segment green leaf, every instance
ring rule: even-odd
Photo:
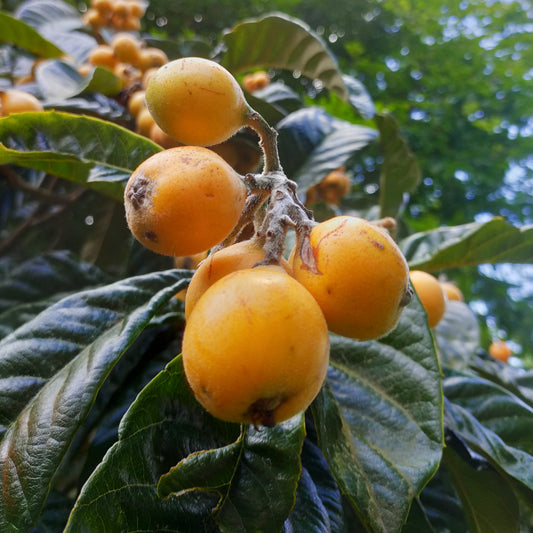
[[[382,532],[399,531],[407,516],[412,501],[436,471],[441,455],[443,443],[442,428],[442,394],[439,368],[433,342],[420,304],[415,298],[404,311],[396,329],[379,341],[359,342],[336,336],[332,337],[330,370],[328,374],[329,388],[325,389],[314,402],[313,409],[320,445],[336,480],[361,520],[370,531]]]
[[[56,251],[38,257],[24,263],[13,270],[4,280],[0,281],[0,339],[33,318],[42,311],[70,293],[108,282],[110,277],[92,265],[82,262],[69,251]]]
[[[0,501],[0,530],[5,531],[25,530],[35,522],[49,490],[51,481],[76,433],[89,411],[101,386],[117,361],[165,303],[186,284],[181,271],[168,271],[129,279],[104,287],[84,292],[65,298],[5,338],[0,343],[0,383],[2,387],[0,398],[0,423],[7,427],[0,445],[0,472],[4,490],[11,496]]]
[[[398,124],[391,115],[376,115],[375,119],[380,133],[380,141],[382,149],[383,161],[380,176],[380,196],[379,201],[381,213],[381,217],[389,216],[394,218],[398,215],[406,194],[411,192],[417,187],[421,180],[421,171],[417,161],[409,149],[406,142],[400,134]]]
[[[192,453],[221,448],[235,443],[241,433],[239,425],[226,423],[213,418],[198,404],[186,382],[181,357],[177,357],[143,389],[122,420],[119,430],[119,440],[109,451],[83,487],[67,525],[66,532],[82,531],[99,533],[109,527],[119,531],[153,531],[158,530],[197,533],[213,526],[212,512],[220,499],[219,495],[203,491],[188,491],[178,497],[162,499],[157,496],[157,484],[161,476],[167,473],[172,466]]]
[[[23,113],[8,116],[0,119],[0,164],[15,164],[44,171],[97,190],[122,202],[124,183],[136,167],[151,155],[162,150],[159,146],[146,138],[121,127],[99,119],[51,111],[49,112]]]
[[[324,456],[316,441],[316,432],[310,416],[306,420],[307,437],[304,441],[301,457],[302,465],[302,470],[296,494],[296,503],[291,513],[284,524],[284,533],[303,531],[310,533],[335,532],[343,531],[343,522],[345,518],[340,489],[332,475]]]
[[[533,408],[533,370],[525,370],[521,368],[515,368],[509,365],[502,363],[491,358],[483,359],[478,356],[471,361],[470,368],[482,377],[493,382],[509,391],[526,403]]]
[[[453,448],[448,446],[444,451],[444,461],[453,481],[454,486],[461,500],[468,524],[468,532],[473,533],[518,533],[520,529],[520,524],[518,502],[511,486],[492,468],[474,467],[462,458]]]
[[[305,434],[303,417],[299,415],[273,428],[262,428],[256,429],[247,425],[236,442],[222,448],[194,453],[183,460],[167,474],[162,477],[158,486],[158,494],[163,497],[189,490],[215,490],[221,494],[222,499],[217,509],[216,520],[221,530],[230,533],[250,531],[276,531],[280,529],[294,504],[294,496],[301,470],[300,465],[300,453]]]
[[[496,217],[486,223],[472,223],[451,227],[442,227],[434,230],[414,234],[399,243],[401,248],[409,263],[411,269],[420,269],[432,271],[462,266],[475,265],[486,263],[533,263],[533,226],[515,227],[500,217]]]
[[[531,430],[533,426],[533,408],[529,406],[510,392],[494,383],[476,376],[464,375],[455,371],[443,380],[444,393],[449,401],[453,402],[455,407],[459,406],[467,410],[486,429],[496,434],[509,446],[533,455],[533,434]],[[533,476],[533,464],[530,469]]]
[[[114,74],[110,69],[98,66],[84,77],[84,83],[80,92],[89,93],[98,93],[109,96],[115,96],[121,91],[121,81],[119,77]]]
[[[74,6],[61,0],[30,0],[20,4],[15,13],[15,17],[34,27],[42,36],[61,48],[64,52],[74,57],[79,61],[83,61],[83,54],[86,56],[90,49],[90,45],[94,46],[96,42],[95,38],[84,33],[71,31],[83,28],[80,13]]]
[[[467,528],[466,519],[462,505],[451,480],[449,473],[442,462],[437,472],[424,488],[419,497],[412,505],[419,508],[414,510],[414,515],[421,511],[429,521],[436,532],[448,531],[466,532]],[[412,529],[406,528],[405,533],[419,533],[418,529]]]
[[[527,453],[506,444],[498,435],[481,424],[469,410],[457,404],[447,401],[445,405],[444,420],[446,426],[463,439],[471,449],[483,456],[498,470],[505,473],[531,492],[533,488],[533,457]]]
[[[251,93],[246,93],[246,98],[251,107],[258,112],[270,125],[274,126],[286,116],[292,112],[302,108],[304,104],[299,95],[283,83],[279,82],[272,82],[265,89]]]
[[[44,38],[31,26],[22,21],[3,12],[0,12],[0,41],[9,43],[26,50],[40,57],[50,58],[57,57],[65,53],[55,45]]]
[[[13,269],[6,278],[0,281],[0,312],[7,311],[22,303],[33,303],[57,294],[65,294],[109,281],[109,276],[93,265],[81,262],[73,253],[67,250],[60,250],[47,253],[30,260]]]
[[[114,95],[118,94],[121,88],[121,81],[115,74],[108,69],[101,67],[97,67],[90,73],[86,76],[81,76],[74,65],[66,61],[52,60],[48,60],[40,63],[35,70],[35,76],[41,90],[45,98],[51,98],[64,100],[80,94],[85,91],[94,91],[109,95]]]
[[[320,37],[301,21],[280,13],[273,13],[260,18],[247,20],[238,24],[222,36],[225,47],[221,63],[232,72],[244,71],[258,67],[271,67],[297,71],[313,80],[320,80],[326,88],[347,101],[349,95],[336,61]]]
[[[299,110],[289,115],[278,124],[280,160],[287,175],[297,182],[302,191],[321,181],[327,174],[345,164],[351,156],[375,140],[377,136],[376,130],[364,126],[354,125],[333,117],[319,107],[311,107]]]
[[[348,91],[348,99],[351,104],[360,114],[363,118],[368,119],[373,118],[375,114],[375,106],[367,90],[360,81],[350,76],[344,75],[342,77],[345,85]]]
[[[478,319],[466,303],[450,300],[445,303],[446,305],[444,316],[434,329],[434,334],[438,350],[439,359],[442,365],[457,369],[462,369],[466,368],[475,355],[480,345],[480,332]]]
[[[436,531],[433,527],[422,504],[418,498],[416,498],[411,506],[408,518],[402,530],[402,533],[436,533]]]

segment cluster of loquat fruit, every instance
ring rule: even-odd
[[[106,27],[118,30],[140,31],[141,25],[141,20],[146,10],[147,3],[140,0],[91,0],[90,6],[84,14],[81,21],[90,26],[96,31]]]
[[[190,57],[167,62],[150,78],[145,93],[146,106],[158,126],[179,144],[149,157],[133,172],[127,184],[124,197],[127,222],[133,235],[146,247],[158,253],[176,257],[210,253],[197,267],[185,295],[185,325],[182,354],[186,377],[198,401],[214,416],[227,421],[272,426],[304,410],[318,394],[326,375],[329,359],[329,331],[361,340],[380,338],[394,328],[411,295],[407,262],[385,227],[354,216],[339,216],[321,223],[314,222],[279,167],[271,164],[273,146],[264,140],[265,131],[258,130],[266,161],[261,174],[242,176],[210,147],[226,142],[242,127],[254,127],[256,112],[248,106],[240,85],[228,71],[214,61]],[[295,226],[298,241],[286,260],[280,247],[273,261],[267,251],[276,239],[284,242],[287,224]],[[241,239],[235,230],[254,207],[252,235]],[[304,213],[306,218],[295,222],[295,212]]]

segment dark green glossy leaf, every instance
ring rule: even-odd
[[[202,491],[188,491],[178,497],[158,498],[156,489],[160,477],[168,472],[171,467],[192,453],[221,448],[235,442],[241,433],[239,425],[225,423],[211,417],[195,400],[184,376],[181,357],[177,357],[143,389],[124,417],[119,429],[119,440],[110,450],[84,486],[75,506],[67,527],[66,532],[91,531],[100,533],[106,524],[113,524],[117,531],[153,531],[159,529],[164,531],[197,533],[213,526],[212,511],[220,499],[219,495]]]
[[[328,388],[321,393],[313,405],[320,446],[339,485],[362,521],[370,531],[383,532],[399,531],[407,516],[412,501],[436,471],[441,455],[443,443],[442,428],[442,396],[439,367],[432,339],[420,304],[415,298],[404,311],[396,329],[379,341],[359,342],[336,336],[332,337],[330,370],[328,374]]]
[[[446,308],[444,316],[434,329],[434,334],[438,349],[438,353],[441,364],[452,368],[461,369],[465,369],[474,356],[480,345],[480,333],[478,319],[467,305],[462,302],[450,300],[446,304]]]
[[[6,427],[0,446],[0,474],[3,480],[3,486],[10,496],[0,502],[0,528],[4,531],[25,530],[35,522],[49,490],[50,483],[76,433],[89,411],[99,390],[113,367],[128,347],[149,323],[152,318],[169,299],[186,284],[181,271],[168,271],[126,280],[104,287],[84,292],[65,298],[5,338],[0,342],[1,424]]]
[[[26,50],[38,56],[48,58],[60,56],[64,53],[61,49],[41,36],[33,27],[20,20],[0,11],[0,41],[9,43]]]
[[[82,262],[71,253],[67,251],[58,251],[40,256],[17,267],[4,279],[0,283],[0,338],[4,337],[68,294],[110,281],[109,276],[92,265]]]
[[[109,276],[93,265],[81,262],[74,254],[67,250],[50,252],[37,257],[22,264],[10,272],[8,276],[0,282],[0,312],[4,312],[19,304],[26,303],[30,304],[54,295],[58,293],[63,294],[110,281]]]
[[[414,234],[399,243],[402,250],[409,262],[411,269],[438,270],[461,266],[474,265],[485,263],[533,263],[533,226],[526,226],[518,228],[510,224],[500,217],[497,217],[485,223],[472,223],[451,227],[443,227],[433,230]]]
[[[253,109],[259,112],[271,126],[274,126],[286,116],[291,113],[303,107],[303,102],[298,94],[281,82],[273,82],[263,89],[252,93],[246,93],[246,99]]]
[[[294,496],[300,472],[300,452],[305,433],[301,414],[273,428],[262,428],[256,429],[247,425],[237,441],[222,448],[198,452],[187,457],[162,478],[158,486],[158,494],[165,496],[190,490],[217,490],[222,497],[217,509],[216,520],[221,530],[230,533],[250,531],[279,531],[294,503]]]
[[[484,359],[478,356],[472,360],[470,365],[471,369],[475,370],[478,375],[503,387],[519,398],[533,408],[533,370],[527,370],[520,368],[515,368],[488,357]]]
[[[375,120],[379,129],[383,160],[380,176],[380,194],[379,201],[382,217],[390,216],[394,218],[398,215],[406,194],[412,192],[417,186],[421,179],[421,171],[417,161],[409,149],[406,142],[400,134],[398,125],[395,119],[389,115],[376,115]]]
[[[316,107],[302,109],[288,116],[277,125],[279,136],[279,150],[281,162],[285,171],[289,177],[297,182],[302,191],[321,181],[329,172],[345,164],[351,156],[375,140],[378,132],[370,128],[351,124],[333,117],[320,108]]]
[[[497,469],[512,478],[531,492],[533,488],[533,457],[525,452],[506,444],[502,438],[479,422],[469,410],[457,404],[448,401],[445,403],[444,420],[445,425],[463,439],[471,449],[483,456]]]
[[[99,119],[50,111],[51,112],[23,113],[0,118],[0,164],[15,164],[45,171],[102,192],[122,202],[124,183],[136,167],[151,155],[161,150],[159,146],[146,138],[121,127]],[[106,175],[102,174],[101,169],[106,170]]]
[[[296,495],[296,504],[294,509],[284,525],[284,531],[305,531],[311,533],[323,533],[331,531],[329,519],[327,511],[319,496],[316,486],[307,470],[304,469],[300,478]]]
[[[321,450],[316,443],[316,433],[310,416],[306,424],[308,435],[304,442],[301,456],[302,466],[302,474],[300,478],[296,494],[296,503],[294,508],[284,524],[284,533],[293,533],[301,531],[307,531],[311,533],[327,532],[336,533],[343,531],[343,522],[345,518],[343,509],[341,492],[329,469],[329,467]]]
[[[531,430],[533,426],[533,409],[507,390],[489,381],[476,376],[462,375],[457,372],[452,372],[450,376],[444,379],[443,386],[446,398],[453,403],[455,407],[459,406],[468,411],[483,427],[497,435],[509,446],[533,455],[533,434]],[[533,463],[530,470],[533,476]]]
[[[257,19],[251,19],[238,24],[224,35],[223,40],[225,48],[221,63],[232,72],[244,71],[258,67],[271,67],[287,69],[297,71],[313,80],[320,80],[326,88],[347,101],[348,93],[335,60],[320,37],[316,34],[303,22],[283,14],[274,13]]]
[[[414,499],[410,509],[409,515],[404,526],[401,531],[404,533],[436,533],[436,531],[433,527],[425,510],[418,497]]]
[[[466,519],[461,502],[455,490],[449,473],[442,462],[438,471],[428,483],[421,493],[418,499],[413,504],[419,508],[414,510],[414,513],[423,513],[432,526],[435,532],[448,531],[466,532],[467,528]],[[412,529],[406,528],[405,533],[419,533],[419,529]]]
[[[468,532],[473,533],[518,533],[520,529],[520,524],[518,502],[510,485],[494,469],[481,467],[475,468],[466,461],[462,460],[461,456],[451,447],[446,447],[444,451],[444,460],[456,490],[461,500],[468,524]]]

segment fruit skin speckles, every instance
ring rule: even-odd
[[[309,270],[294,249],[290,258],[294,277],[308,289],[318,302],[326,318],[330,330],[335,333],[360,340],[368,340],[381,337],[394,328],[405,305],[409,302],[408,271],[407,262],[395,242],[383,228],[357,217],[338,216],[321,223],[314,227],[310,235],[310,242],[317,265],[315,272]]]
[[[240,217],[246,197],[246,188],[238,175],[219,155],[204,147],[181,146],[158,152],[143,162],[130,176],[124,194],[126,217],[131,232],[145,247],[157,253],[170,256],[185,256],[204,252],[224,239],[232,230]]]
[[[195,57],[186,57],[169,62],[152,75],[146,88],[146,100],[147,106],[155,121],[162,130],[177,141],[188,145],[207,146],[219,144],[228,139],[239,129],[244,126],[250,110],[241,88],[233,76],[223,67],[214,61]]]
[[[325,379],[329,360],[329,337],[326,321],[317,303],[307,290],[279,266],[260,266],[236,271],[219,279],[200,297],[188,318],[184,334],[182,350],[186,377],[197,399],[213,416],[228,421],[273,426],[305,410],[318,393]]]

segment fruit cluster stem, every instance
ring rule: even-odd
[[[263,117],[252,109],[245,124],[259,134],[260,144],[264,154],[264,166],[262,174],[248,174],[243,178],[248,190],[248,196],[240,219],[230,236],[216,248],[225,247],[238,239],[240,233],[252,223],[254,227],[256,237],[264,248],[266,258],[258,264],[279,264],[284,250],[287,231],[292,226],[296,232],[298,249],[304,260],[304,265],[311,270],[316,272],[315,258],[310,251],[309,234],[315,223],[311,212],[302,203],[297,195],[297,184],[287,178],[280,163],[277,144],[277,131],[269,125]]]

